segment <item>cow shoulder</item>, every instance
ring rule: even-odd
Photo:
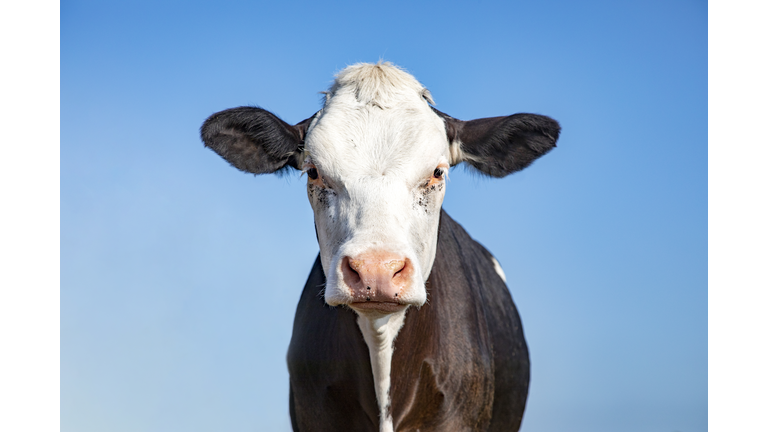
[[[491,254],[443,211],[441,215],[436,258],[427,286],[429,294],[427,303],[419,309],[409,309],[405,324],[396,341],[392,369],[399,372],[391,378],[392,412],[396,430],[493,430],[497,415],[509,425],[518,425],[524,408],[518,397],[527,395],[528,375],[527,351],[511,360],[502,357],[510,353],[503,345],[525,346],[517,314],[506,286],[494,267]],[[508,374],[499,372],[499,368],[525,369],[521,379],[510,381]],[[509,322],[498,326],[499,318]]]
[[[480,258],[477,262],[481,288],[482,302],[493,348],[494,376],[495,392],[492,411],[493,416],[488,431],[519,430],[527,398],[530,375],[529,354],[523,331],[521,319],[506,282],[506,277],[497,260],[482,244],[470,238],[464,242],[466,248],[475,251],[475,256]]]

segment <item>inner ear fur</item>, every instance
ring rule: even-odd
[[[459,146],[458,151],[452,151],[458,158],[451,163],[466,162],[478,170],[493,177],[502,177],[525,168],[535,160],[555,147],[560,131],[560,124],[550,117],[534,114],[522,113],[501,117],[483,118],[464,122],[432,108],[444,120],[449,143],[453,146]]]
[[[205,145],[210,148],[239,170],[256,174],[272,173],[289,166],[299,170],[303,161],[299,160],[303,147],[303,141],[308,126],[311,121],[311,117],[295,125],[288,124],[270,112],[256,107],[239,107],[221,111],[210,116],[201,126],[201,138]]]

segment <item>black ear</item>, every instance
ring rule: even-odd
[[[303,161],[299,161],[303,146],[304,136],[312,117],[292,126],[283,121],[269,111],[253,107],[238,107],[219,112],[209,117],[201,127],[201,137],[204,143],[232,165],[240,170],[256,174],[271,173],[290,166],[299,170]]]
[[[459,147],[451,152],[457,157],[452,161],[454,165],[464,161],[480,171],[495,177],[502,177],[527,167],[536,159],[550,151],[556,144],[560,131],[558,122],[546,116],[522,113],[504,117],[485,118],[468,121],[458,120],[432,108],[445,122],[449,145]]]

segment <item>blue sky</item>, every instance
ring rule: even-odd
[[[563,129],[557,148],[524,171],[500,180],[478,177],[458,166],[451,171],[444,208],[500,260],[522,318],[532,360],[531,389],[522,431],[698,431],[707,429],[707,6],[706,2],[619,2],[329,3],[63,2],[61,8],[61,431],[255,431],[289,430],[285,357],[296,303],[318,249],[302,180],[297,177],[255,176],[239,173],[200,143],[198,128],[211,113],[239,105],[259,105],[294,123],[312,115],[336,72],[351,63],[384,59],[406,68],[431,90],[439,109],[463,120],[532,111],[558,119]]]

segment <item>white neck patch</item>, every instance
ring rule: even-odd
[[[357,321],[368,348],[371,362],[376,396],[379,406],[380,432],[393,432],[393,419],[389,413],[390,399],[390,382],[391,363],[394,347],[394,341],[399,331],[403,325],[407,308],[405,310],[375,318],[359,314]]]

